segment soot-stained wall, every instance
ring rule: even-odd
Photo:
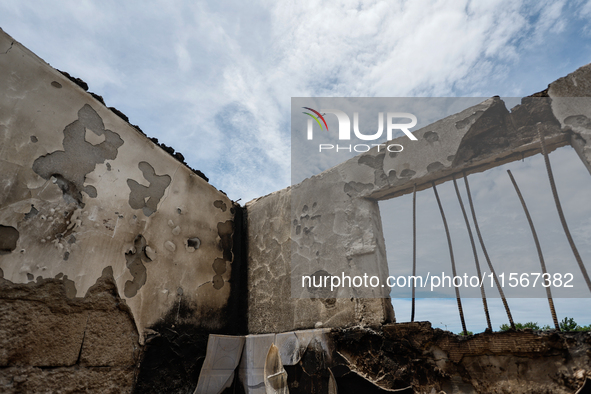
[[[62,282],[67,296],[72,299],[83,297],[107,268],[111,271],[118,294],[129,309],[142,343],[152,327],[183,305],[183,321],[208,330],[221,330],[232,321],[230,297],[236,286],[231,280],[235,263],[234,245],[236,205],[199,175],[170,155],[102,103],[0,30],[0,202],[0,271],[5,282],[15,284],[31,284],[50,279]]]
[[[387,143],[406,145],[402,152],[385,152],[376,147],[328,170],[291,187],[254,200],[246,204],[248,215],[248,252],[249,328],[251,332],[261,333],[318,327],[340,327],[359,324],[380,324],[394,319],[388,292],[379,292],[380,288],[318,289],[302,287],[302,275],[377,276],[385,284],[388,272],[378,201],[411,193],[414,186],[419,191],[449,180],[456,174],[480,172],[496,166],[541,152],[538,130],[543,134],[549,151],[568,144],[573,146],[591,173],[591,101],[591,64],[549,85],[546,91],[522,99],[521,104],[513,108],[507,108],[504,101],[495,97],[413,132],[418,139],[409,143],[405,136]],[[285,283],[290,283],[292,297],[272,297],[279,291],[286,294]],[[274,307],[266,309],[260,300],[268,300]]]

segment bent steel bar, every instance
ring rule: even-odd
[[[542,133],[540,125],[537,125],[537,130],[540,140],[541,147],[550,184],[553,196],[558,214],[567,239],[587,285],[591,292],[591,282],[586,269],[574,242],[568,227],[562,208],[558,195],[551,167],[547,150],[543,133]]]
[[[416,183],[413,189],[413,273],[413,277],[416,277]],[[416,279],[415,284],[412,288],[412,297],[411,318],[411,322],[414,322],[415,310],[415,297]]]
[[[525,201],[513,176],[510,170],[507,170],[521,203],[523,208],[531,230],[537,250],[543,274],[547,274],[547,271],[542,252],[541,248],[534,225],[526,205]],[[560,331],[560,329],[551,293],[550,286],[549,285],[546,289],[547,296],[553,320],[554,323],[557,330]]]
[[[490,270],[493,275],[495,283],[500,295],[509,320],[512,329],[515,329],[515,325],[511,314],[510,309],[505,296],[503,290],[493,266],[484,243],[480,230],[477,219],[472,199],[468,181],[467,174],[463,171],[464,180],[469,203],[476,232],[482,249],[486,260]]]
[[[474,256],[474,259],[478,277],[483,278],[481,271],[476,248],[470,224],[468,219],[456,180],[455,175],[453,175],[453,182],[456,193],[458,200],[465,222]],[[483,305],[488,327],[488,329],[492,331],[492,327],[484,287],[480,285],[481,294]]]
[[[451,237],[442,205],[438,194],[436,189],[435,182],[432,182],[432,187],[438,204],[445,230],[447,238],[449,249],[452,268],[453,277],[455,278],[457,276],[455,263],[452,246]],[[459,313],[463,330],[463,335],[468,335],[466,327],[460,295],[459,288],[456,286],[454,286],[455,290]]]

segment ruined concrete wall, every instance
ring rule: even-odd
[[[431,328],[428,322],[385,325],[379,330],[357,328],[334,330],[331,334],[334,348],[339,350],[332,357],[331,368],[339,386],[339,392],[387,393],[389,389],[413,388],[407,392],[424,393],[439,392],[452,393],[573,393],[591,376],[590,361],[591,335],[587,332],[560,333],[556,332],[512,331],[500,333],[484,333],[467,337],[458,336],[446,331]],[[375,383],[373,389],[365,380]]]
[[[24,393],[42,389],[46,392],[78,392],[84,390],[107,393],[132,393],[141,347],[134,321],[129,309],[119,297],[111,268],[107,267],[83,298],[67,298],[68,290],[61,279],[43,279],[26,284],[15,284],[0,277],[0,314],[2,318],[0,326],[0,393]]]
[[[377,325],[393,319],[392,310],[389,300],[377,299],[340,298],[327,294],[318,294],[312,298],[292,298],[291,267],[292,256],[291,229],[291,206],[293,198],[293,189],[286,189],[251,202],[246,207],[248,214],[248,256],[249,260],[248,279],[248,328],[250,333],[266,333],[290,331],[296,329],[345,326],[354,323]],[[324,218],[314,212],[330,212],[325,205],[327,201],[320,200],[316,202],[310,201],[308,207],[297,218],[300,229],[296,233],[305,235],[320,234],[335,236],[332,230],[335,220],[347,220],[328,214]],[[311,242],[324,247],[317,253],[329,254],[335,251],[331,249],[337,245],[331,238]],[[356,250],[361,257],[368,252],[364,249],[373,247],[359,242]],[[370,209],[377,209],[377,204],[369,204]],[[331,231],[321,230],[320,226],[327,226]],[[378,214],[375,224],[380,225]],[[352,254],[346,258],[353,258],[356,254]],[[371,243],[372,237],[366,237]],[[310,231],[315,226],[315,232]],[[311,249],[306,250],[311,253]]]
[[[240,216],[239,207],[195,172],[173,157],[101,102],[44,62],[0,30],[0,227],[0,276],[4,284],[39,289],[40,305],[18,292],[2,291],[0,307],[9,311],[12,321],[0,321],[0,337],[12,346],[3,349],[2,368],[61,367],[80,365],[104,367],[108,364],[86,358],[85,347],[77,360],[84,333],[100,337],[107,341],[113,339],[107,324],[94,327],[95,316],[102,314],[115,325],[118,311],[105,312],[95,301],[113,295],[129,314],[139,346],[148,338],[163,337],[158,331],[177,326],[176,345],[191,342],[184,329],[207,336],[208,332],[243,330],[239,322],[239,267],[236,217]],[[107,270],[113,278],[113,288],[101,296],[83,298]],[[34,348],[41,341],[49,344],[43,351],[62,361],[24,356],[16,350]],[[61,342],[60,326],[51,322],[62,321],[70,339]],[[99,378],[105,372],[88,371],[89,379]],[[49,377],[49,371],[26,370],[33,374]],[[45,292],[47,280],[58,290]],[[137,350],[127,346],[125,351],[130,358]],[[117,367],[137,365],[135,361],[127,361]],[[125,382],[133,382],[133,373],[125,376]],[[109,345],[116,348],[119,344],[115,339]],[[149,345],[143,356],[151,355]],[[67,305],[57,311],[55,305]],[[170,348],[170,341],[161,346]]]
[[[548,94],[552,99],[552,108],[553,112],[563,128],[572,130],[571,144],[579,155],[591,174],[591,66],[587,65],[566,76],[561,78],[549,85]]]
[[[292,187],[252,201],[246,205],[248,213],[248,251],[250,303],[249,308],[249,331],[254,332],[271,332],[320,326],[331,327],[393,321],[388,292],[382,293],[373,288],[331,291],[301,288],[301,275],[340,275],[346,269],[347,275],[377,275],[383,284],[388,274],[384,244],[377,201],[411,193],[414,186],[419,191],[449,180],[455,174],[480,172],[504,163],[541,153],[538,130],[543,133],[549,152],[572,142],[591,171],[591,116],[588,103],[579,98],[577,104],[550,98],[546,92],[522,99],[521,104],[509,110],[498,96],[413,132],[419,140],[410,142],[404,137],[390,141],[405,146],[403,152],[380,152],[376,147],[316,176],[311,177]],[[591,94],[591,64],[550,85],[550,96],[582,97]],[[277,284],[278,274],[286,284],[290,275],[294,279],[291,284],[292,296],[312,299],[281,298],[273,300],[273,311],[257,307],[257,301],[272,298]],[[354,301],[357,296],[366,299]],[[282,287],[282,294],[288,291]]]

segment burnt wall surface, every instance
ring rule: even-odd
[[[551,84],[544,97],[525,98],[520,106],[510,110],[496,97],[415,132],[418,142],[397,154],[372,150],[290,188],[253,200],[243,209],[182,163],[182,155],[172,156],[130,124],[119,112],[106,107],[98,95],[87,93],[75,79],[55,70],[0,30],[0,264],[0,391],[16,393],[38,391],[84,392],[191,393],[196,388],[209,334],[275,333],[315,327],[331,327],[334,349],[329,355],[310,349],[299,365],[287,367],[292,392],[322,392],[328,388],[329,366],[342,392],[379,392],[388,389],[444,390],[450,392],[570,392],[589,374],[589,334],[525,333],[483,334],[465,339],[422,325],[391,325],[395,316],[388,295],[380,292],[354,294],[303,289],[295,294],[292,279],[299,274],[339,273],[339,266],[349,266],[353,274],[388,275],[378,201],[408,193],[415,183],[419,190],[459,172],[475,172],[540,152],[536,131],[541,128],[550,149],[571,143],[591,171],[591,104],[579,98],[591,95],[591,65]]]
[[[208,333],[245,333],[245,298],[243,256],[243,209],[207,182],[204,175],[185,166],[182,156],[146,137],[118,111],[105,106],[100,96],[88,93],[80,81],[52,68],[0,29],[0,276],[2,280],[0,307],[6,313],[0,321],[3,384],[15,393],[44,389],[43,380],[65,385],[62,392],[126,392],[137,379],[138,392],[189,392],[195,388]],[[108,291],[92,290],[107,273],[110,279]],[[135,332],[135,347],[121,346],[119,339],[130,335]],[[119,308],[105,309],[97,300],[115,298]],[[121,331],[118,325],[123,315],[130,326]],[[100,346],[112,348],[101,352],[92,344],[101,339]]]
[[[249,331],[258,333],[318,327],[340,327],[362,323],[370,324],[394,321],[387,288],[358,288],[316,289],[302,287],[302,277],[320,275],[376,276],[385,284],[388,271],[378,201],[412,193],[414,186],[419,191],[449,180],[454,176],[482,171],[541,152],[539,133],[543,134],[548,151],[571,143],[591,173],[591,101],[591,64],[549,85],[548,90],[522,99],[520,104],[509,109],[501,98],[494,97],[413,132],[417,140],[409,142],[406,137],[392,140],[387,144],[406,144],[402,152],[385,152],[376,147],[328,170],[291,187],[251,201],[246,206],[248,213],[248,286],[251,291],[249,306]],[[291,297],[274,298],[275,291],[287,292],[282,283],[290,282]],[[258,303],[263,300],[270,300],[274,307],[269,311]]]

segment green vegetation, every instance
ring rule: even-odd
[[[465,332],[468,333],[465,335],[469,336],[474,334],[472,333],[474,332],[470,331]],[[464,332],[463,331],[458,335],[463,336],[464,336]]]
[[[583,326],[578,325],[572,318],[565,317],[559,324],[561,331],[591,331],[591,325]],[[515,323],[516,329],[520,329],[529,328],[535,330],[539,330],[546,331],[554,328],[552,326],[546,325],[540,328],[537,322],[528,322],[526,323]],[[499,327],[501,331],[507,331],[511,328],[509,324],[503,324]]]

